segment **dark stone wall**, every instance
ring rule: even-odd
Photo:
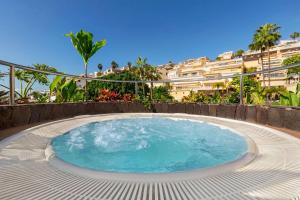
[[[258,106],[236,105],[211,105],[191,103],[155,103],[150,110],[145,108],[143,104],[137,103],[109,102],[98,103],[94,102],[90,102],[88,103],[75,103],[53,104],[37,104],[8,106],[0,106],[0,130],[47,121],[61,119],[79,115],[94,114],[117,113],[149,112],[162,113],[183,113],[201,115],[213,116],[239,120],[266,125],[300,131],[300,107],[276,107]]]

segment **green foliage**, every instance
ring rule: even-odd
[[[240,49],[236,51],[233,55],[234,58],[238,58],[242,57],[242,56],[244,52],[244,50]]]
[[[74,47],[78,52],[82,58],[84,62],[84,64],[88,64],[90,58],[100,49],[107,44],[105,39],[98,41],[94,43],[93,39],[93,35],[92,33],[81,30],[75,34],[72,33],[72,32],[68,34],[65,34],[66,36],[71,38],[71,41]]]
[[[258,28],[253,36],[253,38],[252,42],[249,46],[250,49],[253,50],[259,50],[263,51],[270,47],[275,46],[278,41],[281,37],[281,35],[279,31],[280,27],[276,24],[272,24],[268,23],[263,25]]]
[[[158,86],[160,87],[154,87],[153,90],[153,99],[160,102],[168,102],[173,101],[174,98],[170,95],[168,88],[163,86]]]
[[[216,61],[220,61],[221,59],[221,57],[216,57],[215,59]]]
[[[295,40],[296,39],[300,37],[300,33],[298,32],[293,32],[290,36],[290,38]]]
[[[291,68],[288,69],[288,74],[299,74],[300,72],[300,54],[295,54],[297,55],[294,55],[290,57],[285,59],[282,64],[285,65],[289,65],[299,63],[299,65],[295,67]]]
[[[102,71],[103,67],[103,65],[102,64],[98,64],[97,67],[99,71]]]
[[[16,70],[15,74],[16,78],[20,81],[20,97],[23,98],[27,98],[30,90],[32,90],[33,87],[36,82],[42,85],[49,85],[49,80],[47,75],[46,74],[32,71],[18,70]],[[34,68],[40,70],[52,72],[56,72],[57,70],[53,67],[51,67],[45,64],[33,64]],[[24,89],[23,87],[24,85]]]
[[[50,85],[50,94],[54,94],[56,95],[56,99],[55,101],[59,103],[64,102],[75,102],[82,101],[84,97],[84,93],[82,89],[78,88],[74,79],[70,79],[64,78],[60,76],[56,76],[53,81]]]
[[[118,68],[119,66],[116,61],[112,61],[111,64],[111,68],[114,70]]]
[[[115,91],[122,95],[130,93],[131,94],[135,94],[135,84],[133,83],[120,83],[106,82],[98,81],[92,80],[94,81],[89,82],[87,89],[88,95],[88,99],[92,100],[96,99],[101,89],[107,89],[111,91]],[[109,74],[105,76],[102,76],[101,79],[112,80],[140,80],[140,77],[132,70],[128,71],[124,71],[119,73],[115,73]],[[142,95],[141,84],[139,84],[138,92],[141,96]],[[146,91],[149,91],[149,88],[146,84]]]
[[[9,91],[0,90],[0,103],[3,103],[8,102],[9,98],[8,93],[9,95]]]
[[[208,95],[207,95],[200,91],[196,92],[192,91],[190,91],[189,95],[184,97],[183,96],[182,102],[186,102],[199,103],[209,103],[209,99]]]
[[[296,89],[296,91],[294,92],[289,91],[285,91],[280,93],[281,94],[280,99],[280,105],[289,106],[300,106],[300,83],[298,83]]]
[[[255,91],[260,85],[255,76],[244,76],[243,79],[243,96],[246,100],[246,103],[251,103],[251,93]],[[230,84],[230,88],[233,88],[234,90],[234,91],[231,95],[233,96],[228,99],[230,99],[229,102],[232,103],[237,103],[241,100],[239,98],[240,88],[240,79],[239,77],[235,77]]]
[[[33,91],[35,92],[32,92],[32,94],[35,100],[39,103],[44,103],[48,102],[49,98],[49,96],[45,93],[41,93],[37,91]]]

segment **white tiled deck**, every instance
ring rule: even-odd
[[[138,200],[178,200],[182,199],[186,200],[215,199],[265,199],[269,200],[300,199],[300,140],[275,130],[243,122],[217,118],[192,115],[177,114],[171,115],[192,118],[215,123],[231,128],[251,138],[256,144],[258,152],[256,158],[250,163],[245,166],[230,170],[219,171],[215,174],[211,173],[204,174],[197,172],[176,178],[165,179],[148,177],[142,178],[119,178],[109,174],[105,176],[80,173],[76,173],[76,170],[70,170],[55,166],[47,158],[45,151],[52,137],[63,133],[77,126],[93,121],[110,118],[123,117],[127,114],[115,114],[111,115],[82,116],[41,125],[27,130],[0,142],[0,199],[36,199],[67,199]],[[131,116],[140,114],[130,114]]]

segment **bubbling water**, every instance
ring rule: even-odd
[[[81,167],[97,170],[113,172],[152,173],[159,173],[180,171],[217,166],[221,164],[235,160],[244,155],[247,149],[247,145],[245,139],[241,136],[234,133],[228,129],[204,122],[177,118],[158,117],[140,118],[129,118],[103,121],[91,123],[74,129],[53,139],[52,145],[57,157],[65,161]]]

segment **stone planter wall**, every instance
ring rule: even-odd
[[[153,104],[151,111],[147,110],[142,104],[137,103],[106,102],[108,103],[75,103],[53,104],[34,104],[10,106],[0,106],[0,130],[25,125],[52,120],[67,118],[79,115],[113,113],[138,112],[172,113],[183,113],[201,115],[213,116],[239,120],[266,125],[300,131],[300,108],[278,107],[254,106],[228,105],[209,105],[190,103],[186,104],[182,103],[157,103]]]

